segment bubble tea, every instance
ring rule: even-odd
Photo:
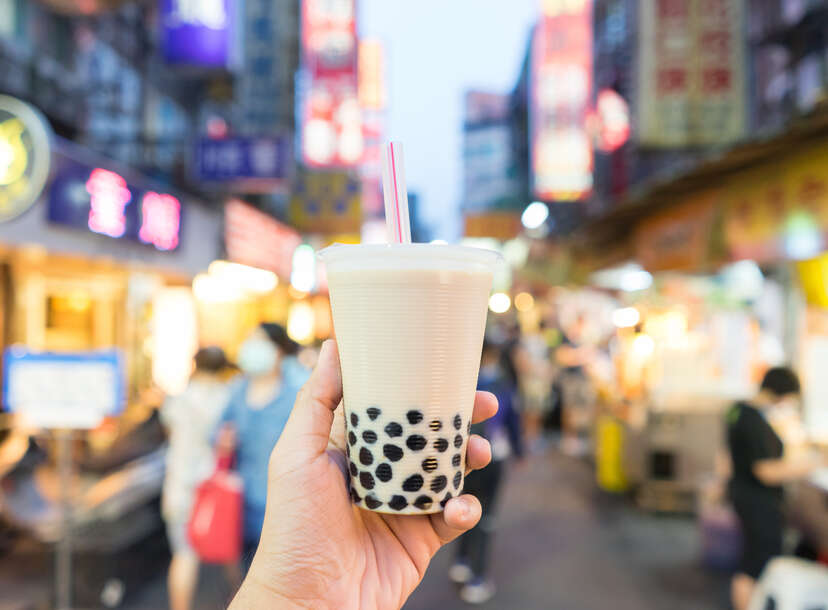
[[[335,245],[319,253],[326,266],[334,324],[341,362],[352,502],[363,508],[393,514],[423,514],[441,511],[447,502],[462,491],[467,446],[493,270],[500,257],[495,252],[473,248],[424,244],[386,245]]]

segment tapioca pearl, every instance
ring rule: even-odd
[[[372,453],[365,447],[361,447],[359,454],[359,459],[360,463],[367,466],[372,464],[374,460]]]
[[[407,411],[406,417],[411,425],[415,425],[419,423],[419,422],[423,420],[423,415],[421,411],[414,409]]]
[[[365,503],[366,507],[373,510],[379,508],[384,503],[381,501],[372,494],[368,494],[365,498]]]
[[[452,458],[452,459],[451,463],[453,467],[459,467],[461,463],[462,458],[460,454],[455,454]]]
[[[455,429],[460,430],[460,429],[462,425],[462,419],[460,415],[458,414],[457,413],[453,419],[453,424],[455,428]]]
[[[349,459],[351,454],[351,453],[349,444],[347,444],[345,445],[346,455]]]
[[[423,470],[428,473],[432,472],[437,469],[438,465],[438,460],[433,456],[427,458],[423,460],[422,465]]]
[[[355,488],[351,486],[350,490],[350,494],[352,499],[354,503],[360,503],[362,499],[358,494]]]
[[[433,499],[426,495],[421,495],[413,503],[416,508],[423,510],[427,510],[431,507],[433,503]]]
[[[394,438],[402,436],[403,432],[402,426],[398,423],[394,422],[391,422],[385,426],[384,431],[389,437]]]
[[[454,443],[453,443],[455,448],[459,448],[461,447],[463,443],[463,439],[462,435],[458,434],[457,434],[454,439]]]
[[[454,488],[459,490],[462,480],[462,473],[461,471],[457,471],[454,476],[453,480],[453,484]]]
[[[375,443],[377,440],[377,435],[374,431],[370,430],[366,430],[362,433],[362,437],[365,442],[371,444]]]
[[[386,458],[392,462],[397,462],[402,458],[404,453],[402,449],[398,446],[390,444],[383,445],[383,453]]]
[[[441,430],[443,425],[441,421],[437,419],[433,419],[429,424],[429,428],[433,431],[437,431]]]
[[[467,422],[466,429],[467,435],[470,434],[471,426],[471,420],[468,420]]]
[[[378,479],[383,482],[387,482],[391,480],[393,473],[391,466],[387,463],[381,463],[376,469],[375,473]]]
[[[353,431],[349,431],[348,436],[348,440],[350,445],[352,446],[356,444],[357,443],[357,439],[356,435]]]
[[[352,476],[356,477],[358,474],[358,469],[356,465],[352,462],[349,465],[350,472]]]
[[[388,503],[389,507],[395,510],[399,511],[404,509],[408,504],[408,502],[404,496],[398,495],[394,495]]]
[[[449,491],[444,498],[440,502],[440,506],[444,509],[446,505],[453,496]]]
[[[406,443],[408,448],[413,451],[419,451],[425,448],[427,441],[423,436],[419,435],[412,435],[407,438]]]
[[[373,489],[375,484],[373,476],[368,472],[362,471],[364,472],[360,472],[359,477],[360,484],[367,490]]]
[[[356,413],[351,413],[350,416],[350,420],[351,424],[355,429],[358,425],[359,419]]]
[[[430,484],[430,489],[435,493],[442,491],[447,485],[447,478],[443,475],[439,475],[433,479]]]
[[[379,408],[375,407],[369,407],[366,412],[368,416],[371,421],[375,421],[380,414],[381,414],[381,410]]]
[[[419,491],[422,487],[424,481],[422,476],[418,474],[414,474],[407,478],[403,483],[402,487],[404,491],[410,492],[414,492]]]
[[[433,445],[435,449],[439,452],[445,452],[448,448],[449,444],[447,440],[443,438],[439,438],[434,441]]]

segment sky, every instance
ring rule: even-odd
[[[510,92],[517,81],[531,26],[539,14],[540,0],[359,0],[359,36],[380,39],[385,45],[389,109],[387,117],[387,137],[403,142],[408,191],[418,193],[426,220],[435,226],[435,238],[457,241],[461,230],[459,210],[462,194],[462,133],[463,93],[471,88],[503,93]]]

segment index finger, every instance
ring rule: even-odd
[[[479,423],[488,419],[495,415],[498,410],[498,401],[493,393],[482,391],[477,391],[476,393],[472,418],[472,423]]]

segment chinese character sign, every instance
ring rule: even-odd
[[[178,199],[171,195],[149,192],[144,195],[142,202],[142,223],[138,233],[139,239],[145,243],[154,245],[158,250],[171,250],[177,247],[179,238],[180,220],[180,204]]]
[[[224,67],[228,65],[230,57],[230,45],[232,26],[232,17],[235,7],[232,0],[161,0],[162,46],[165,60],[169,63],[217,67]]]
[[[126,218],[124,210],[132,197],[124,179],[116,173],[98,168],[92,171],[86,185],[86,189],[90,196],[90,205],[88,221],[88,227],[92,231],[116,238],[123,236],[126,228]]]
[[[645,0],[640,3],[638,63],[639,96],[638,109],[639,140],[646,145],[669,147],[722,144],[733,141],[743,134],[745,119],[745,92],[742,3],[728,0]]]
[[[290,139],[286,136],[268,136],[254,138],[240,137],[217,139],[203,138],[196,143],[194,174],[197,179],[203,182],[231,182],[248,184],[252,181],[263,181],[272,186],[276,183],[284,182],[290,175],[292,156]]]

